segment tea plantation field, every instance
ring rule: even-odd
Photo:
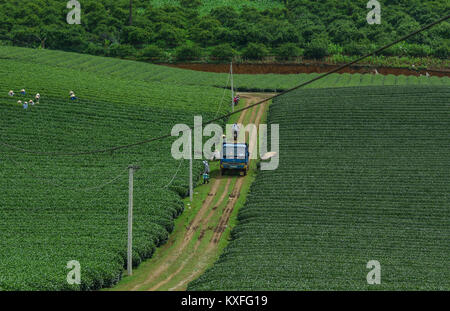
[[[216,264],[203,275],[188,286],[192,290],[450,290],[450,272],[448,268],[450,253],[450,87],[407,86],[403,87],[373,87],[324,89],[321,93],[314,90],[300,90],[278,98],[270,108],[269,123],[280,124],[280,165],[277,170],[260,172],[252,186],[246,204],[238,213],[239,223],[232,232],[232,240]],[[370,260],[379,260],[381,267],[381,285],[368,285],[366,278],[369,271],[366,266]]]
[[[159,82],[167,84],[173,84],[201,86],[210,86],[224,88],[227,84],[228,74],[208,73],[161,66],[147,63],[125,60],[49,50],[37,50],[14,47],[0,47],[0,59],[14,60],[26,63],[45,64],[49,66],[65,69],[69,68],[81,71],[92,72],[122,79],[150,82]],[[402,76],[363,74],[333,74],[315,83],[311,84],[305,88],[349,87],[354,86],[391,85],[450,85],[450,78]],[[262,74],[256,75],[240,74],[234,76],[235,87],[242,91],[269,92],[285,90],[318,76],[320,74],[291,74],[287,75],[273,74]]]
[[[135,175],[134,241],[133,260],[135,265],[152,256],[157,246],[165,242],[173,227],[173,220],[184,208],[180,197],[187,193],[188,163],[173,160],[170,154],[172,139],[114,152],[80,156],[50,156],[25,153],[15,147],[43,153],[54,152],[68,153],[101,149],[127,144],[169,133],[173,125],[179,123],[192,124],[194,115],[202,115],[206,120],[229,111],[230,92],[223,89],[228,78],[225,74],[203,73],[136,62],[53,51],[6,47],[0,48],[0,290],[85,290],[111,286],[121,277],[126,257],[128,185],[127,166],[134,163],[142,167]],[[444,94],[450,79],[401,77],[345,74],[331,76],[329,81],[318,82],[314,87],[365,85],[413,84],[403,96],[382,95],[400,112],[404,105],[434,109],[435,99]],[[290,87],[315,75],[240,75],[235,77],[238,86],[259,89],[277,89]],[[299,113],[297,105],[288,117],[286,111],[289,107],[283,99],[278,106],[273,106],[271,120],[283,124],[282,130],[292,136],[297,126],[308,123],[294,123],[292,118]],[[68,285],[66,263],[72,260],[80,261],[83,281],[80,286]],[[318,100],[338,100],[331,88],[322,91],[306,90]],[[324,136],[321,140],[297,144],[293,139],[286,144],[290,148],[320,148],[314,144],[331,139]],[[363,107],[370,104],[357,89],[348,88],[350,102],[362,101]],[[33,99],[36,92],[41,94],[40,103],[25,110],[16,101]],[[445,109],[434,119],[423,116],[432,125],[439,121],[445,127]],[[314,190],[306,203],[323,204],[325,199],[312,197],[319,190]],[[420,198],[434,197],[438,182]],[[268,239],[247,249],[256,251],[258,247],[271,246]],[[443,205],[434,207],[432,214],[445,221],[439,213]],[[448,177],[444,171],[435,179],[423,174],[425,181]],[[286,180],[296,180],[295,170],[286,173]],[[75,102],[69,101],[69,91],[74,91],[79,99]],[[278,174],[284,167],[277,172],[262,174],[254,189],[259,188],[265,174]],[[203,165],[195,162],[194,172],[197,177]],[[295,202],[302,202],[294,192],[288,196]],[[252,212],[251,201],[242,216],[249,211],[257,216],[259,211]],[[27,96],[18,95],[21,88],[26,88]],[[14,97],[7,96],[10,88],[17,93]],[[265,224],[257,224],[268,228],[276,216]],[[403,87],[387,89],[402,93]],[[442,97],[441,103],[448,105],[448,97]],[[321,111],[316,112],[314,122],[318,122]],[[323,128],[313,135],[326,135]],[[303,107],[314,109],[314,101]],[[432,149],[427,149],[422,156],[431,155]],[[324,120],[331,120],[332,108]],[[314,160],[304,153],[304,161]],[[419,129],[428,130],[428,123]]]
[[[0,286],[0,290],[41,290],[94,289],[112,285],[121,277],[126,257],[128,188],[128,164],[136,164],[142,167],[135,175],[134,241],[133,258],[134,265],[151,256],[157,246],[165,241],[173,227],[173,219],[184,209],[180,195],[186,195],[188,183],[188,161],[180,162],[169,156],[172,139],[110,153],[71,157],[40,156],[21,152],[9,145],[40,152],[75,152],[106,148],[135,142],[147,138],[169,133],[173,125],[179,123],[192,124],[194,114],[209,118],[227,112],[229,106],[220,104],[224,91],[216,88],[175,85],[157,82],[130,81],[86,71],[67,69],[11,59],[0,59]],[[75,259],[81,263],[82,282],[80,286],[68,285],[66,263]],[[41,102],[25,110],[16,101],[33,99],[36,92],[41,94]],[[72,89],[79,98],[76,102],[70,102],[69,93]],[[195,177],[199,174],[203,165],[195,162]],[[21,88],[26,88],[27,96],[18,95]],[[17,91],[14,97],[7,96],[10,89]],[[169,187],[165,187],[177,171],[174,181]],[[230,99],[230,93],[225,98]]]

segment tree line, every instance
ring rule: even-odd
[[[216,7],[206,14],[199,14],[200,0],[181,0],[176,4],[157,6],[151,0],[78,0],[81,4],[81,25],[69,25],[65,18],[69,11],[65,0],[0,0],[0,44],[54,49],[106,56],[147,60],[156,62],[198,60],[227,61],[234,57],[246,60],[260,60],[272,55],[281,61],[296,59],[300,57],[311,59],[320,59],[329,55],[362,55],[449,13],[450,3],[446,0],[382,0],[382,23],[378,25],[369,25],[366,20],[367,13],[366,0],[324,0],[318,1],[296,0],[281,0],[283,7],[261,10],[245,6],[239,10],[229,6]],[[450,23],[446,22],[412,38],[405,43],[386,50],[383,55],[390,56],[432,57],[445,59],[449,58],[450,32]]]

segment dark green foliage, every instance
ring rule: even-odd
[[[189,61],[199,59],[201,56],[201,50],[198,46],[191,44],[185,44],[187,45],[180,46],[176,51],[176,59],[180,61]]]
[[[136,52],[135,48],[131,45],[127,44],[120,44],[114,43],[109,47],[108,54],[109,56],[122,58],[131,57],[135,56]]]
[[[260,60],[267,56],[268,55],[268,51],[264,44],[252,43],[250,43],[243,51],[242,55],[245,59],[256,60]]]
[[[328,41],[322,38],[318,38],[311,41],[306,47],[304,52],[304,56],[307,58],[314,59],[321,59],[329,55],[328,46],[329,46]]]
[[[155,45],[149,45],[140,50],[139,53],[139,58],[144,60],[153,61],[157,61],[162,59],[164,54],[164,52],[162,49]]]
[[[234,55],[236,55],[236,51],[228,44],[222,44],[215,47],[211,50],[210,55],[214,60],[227,61],[231,61]]]
[[[309,50],[304,56],[319,58],[326,54],[323,48],[317,46],[317,39],[322,38],[339,46],[350,55],[359,55],[364,52],[368,42],[376,46],[380,46],[439,18],[449,13],[449,5],[447,0],[404,2],[406,1],[389,1],[382,4],[382,25],[368,25],[366,21],[366,0],[348,1],[325,0],[319,1],[294,0],[290,1],[279,1],[279,5],[262,5],[259,9],[254,5],[248,6],[231,1],[218,4],[198,0],[162,1],[157,6],[153,1],[133,0],[134,14],[133,26],[129,26],[129,1],[97,0],[83,0],[82,4],[81,25],[67,25],[65,16],[68,12],[65,1],[53,0],[13,0],[0,2],[0,41],[6,41],[18,46],[48,48],[102,55],[112,55],[137,54],[127,47],[125,51],[114,51],[120,46],[132,46],[139,51],[149,45],[157,45],[169,54],[174,54],[175,50],[191,41],[197,43],[205,53],[220,44],[229,44],[241,55],[250,43],[264,44],[269,51],[281,61],[294,54],[292,49],[288,51],[283,46],[290,43]],[[420,56],[433,56],[445,59],[445,41],[449,38],[450,24],[446,22],[408,40],[408,43],[432,47],[419,48],[403,51],[389,51],[384,55]],[[109,47],[112,43],[116,44],[112,53]]]
[[[303,50],[299,48],[296,44],[292,43],[287,43],[280,46],[276,52],[278,61],[279,60],[291,60],[302,55],[303,51]]]
[[[180,5],[183,7],[193,9],[200,7],[202,5],[202,1],[200,0],[180,0]]]
[[[446,43],[445,43],[440,46],[434,49],[433,56],[443,59],[448,59],[450,56],[450,45]]]

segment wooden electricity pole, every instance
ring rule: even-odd
[[[190,160],[189,169],[189,192],[190,200],[192,203],[193,199],[193,154],[192,133],[192,129],[190,129],[189,134],[189,156]]]
[[[129,199],[128,220],[128,238],[127,259],[127,267],[128,275],[132,275],[132,236],[133,214],[133,179],[134,171],[136,171],[141,168],[140,167],[131,165],[128,167],[129,171]]]

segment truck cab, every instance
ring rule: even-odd
[[[226,170],[237,170],[241,171],[246,175],[249,168],[249,149],[247,143],[225,143],[224,141],[221,155],[220,166],[222,176]]]

